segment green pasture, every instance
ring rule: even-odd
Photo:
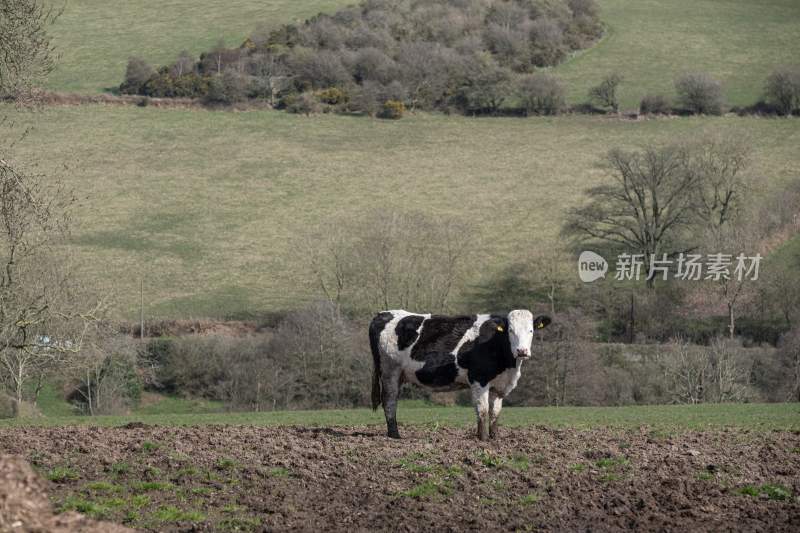
[[[502,424],[511,427],[542,425],[552,427],[594,428],[599,427],[632,428],[647,426],[653,429],[669,432],[729,428],[742,428],[760,431],[800,429],[800,404],[794,403],[774,404],[712,404],[608,407],[509,407],[504,409],[501,416]],[[164,414],[121,416],[63,416],[0,420],[0,427],[85,425],[116,426],[134,422],[157,425],[198,425],[225,424],[267,426],[382,426],[384,422],[382,410],[362,409],[334,410],[191,414]],[[430,406],[418,401],[402,402],[398,410],[398,418],[401,424],[435,428],[439,426],[470,427],[476,422],[473,408]]]
[[[554,70],[568,84],[570,101],[576,103],[584,101],[587,89],[610,71],[620,71],[626,79],[621,91],[623,108],[635,107],[644,93],[672,93],[674,76],[688,70],[705,70],[722,81],[731,105],[747,105],[760,98],[764,77],[777,65],[795,62],[800,54],[800,3],[789,0],[599,0],[602,19],[608,30],[605,39],[594,48],[582,52]],[[71,92],[96,93],[118,86],[122,79],[128,57],[137,55],[155,64],[169,63],[183,50],[198,54],[209,49],[221,40],[228,46],[238,45],[258,26],[273,27],[283,23],[301,21],[320,12],[330,12],[356,2],[349,0],[282,0],[213,2],[209,0],[161,2],[142,0],[134,2],[105,2],[98,0],[69,0],[52,31],[54,42],[62,57],[48,84],[51,89]]]
[[[14,148],[19,161],[38,161],[37,170],[61,175],[81,199],[70,249],[77,267],[102,292],[112,292],[121,316],[138,316],[140,279],[144,279],[147,318],[241,316],[295,308],[314,296],[316,288],[309,284],[307,236],[335,223],[377,209],[393,208],[459,217],[469,228],[476,253],[470,256],[466,287],[482,282],[511,262],[525,260],[555,242],[567,208],[582,202],[582,190],[605,179],[598,162],[610,148],[680,141],[713,130],[749,136],[755,149],[751,170],[759,182],[753,197],[775,192],[800,176],[800,124],[799,120],[727,117],[636,120],[572,115],[554,118],[475,118],[420,113],[395,122],[338,115],[299,116],[277,111],[221,112],[197,110],[86,105],[19,112],[8,106],[0,110],[29,135]]]

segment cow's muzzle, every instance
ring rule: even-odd
[[[522,349],[518,349],[516,355],[519,358],[526,358],[530,357],[530,352],[526,350]]]

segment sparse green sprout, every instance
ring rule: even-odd
[[[91,482],[84,485],[84,488],[91,491],[100,492],[119,492],[122,488],[118,485],[105,481],[94,481],[96,482]]]
[[[235,468],[239,465],[235,460],[226,457],[222,457],[217,459],[216,463],[216,467],[221,470],[230,470]]]
[[[530,461],[525,455],[517,454],[508,459],[506,463],[508,467],[514,470],[521,471],[527,470],[530,466]]]
[[[520,498],[519,503],[524,506],[530,505],[536,503],[541,500],[541,495],[537,493],[530,493]]]
[[[760,486],[746,485],[738,489],[739,494],[755,497],[759,497],[764,494],[769,500],[785,501],[790,499],[792,495],[791,490],[779,484],[765,484]]]
[[[78,473],[73,468],[62,466],[51,468],[47,473],[47,478],[51,481],[56,483],[60,483],[77,480],[79,477]]]
[[[150,504],[150,498],[146,495],[143,494],[139,495],[134,495],[130,500],[131,506],[140,509]]]
[[[288,469],[281,467],[272,467],[268,472],[270,476],[275,477],[287,477],[290,475],[290,471]]]
[[[441,482],[433,479],[429,479],[405,491],[401,491],[398,495],[418,499],[429,498],[440,495],[448,495],[453,491],[447,482]]]
[[[574,472],[578,473],[583,472],[586,468],[586,464],[582,463],[576,463],[571,465],[570,465],[569,469]]]
[[[160,448],[161,444],[148,441],[146,441],[142,443],[141,447],[141,451],[145,453],[151,453]]]
[[[129,464],[125,462],[119,462],[111,465],[109,469],[111,473],[118,476],[129,472],[131,468]]]
[[[85,514],[91,518],[100,519],[106,518],[110,512],[109,508],[93,501],[78,497],[70,496],[65,501],[59,509],[60,512],[71,511],[76,511],[80,513]]]

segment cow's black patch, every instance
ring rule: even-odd
[[[395,329],[398,339],[398,349],[403,350],[409,347],[417,339],[418,335],[417,331],[424,320],[424,316],[414,315],[410,315],[399,320]]]
[[[458,369],[455,363],[455,357],[449,353],[430,353],[426,358],[424,366],[420,369],[416,371],[416,375],[420,382],[427,386],[436,387],[447,387],[454,383],[458,373]]]
[[[475,315],[451,316],[434,315],[427,319],[424,323],[418,339],[411,352],[411,358],[418,361],[427,361],[429,357],[439,354],[451,354],[466,332],[474,323],[477,317]]]
[[[477,382],[484,386],[507,369],[516,367],[516,359],[511,352],[507,320],[503,317],[494,316],[482,324],[477,339],[466,343],[459,349],[458,358],[458,366],[467,369],[468,382],[472,383]]]

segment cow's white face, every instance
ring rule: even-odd
[[[508,315],[508,330],[511,351],[514,356],[520,358],[528,358],[531,354],[531,346],[533,337],[534,325],[533,317],[531,312],[527,310],[513,310]]]

